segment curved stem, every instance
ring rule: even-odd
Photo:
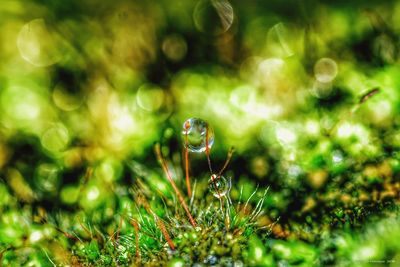
[[[185,140],[184,154],[185,158],[185,171],[186,183],[188,195],[190,198],[191,194],[191,187],[190,183],[189,168],[189,159],[188,142],[188,133],[186,129]]]
[[[228,165],[230,161],[235,150],[234,147],[231,147],[228,153],[227,158],[223,166],[218,174],[218,176],[221,176],[224,171]]]
[[[196,227],[196,223],[192,216],[184,199],[178,188],[173,180],[167,165],[162,155],[159,144],[155,144],[155,151],[157,158],[161,165],[166,176],[174,190],[178,198],[180,203],[189,217],[189,220],[193,227]]]
[[[207,124],[206,131],[206,150],[205,150],[208,163],[208,165],[211,175],[213,174],[212,168],[211,165],[210,153],[209,144],[209,128]]]

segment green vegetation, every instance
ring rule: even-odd
[[[395,1],[290,1],[161,0],[153,2],[116,0],[108,1],[5,0],[0,5],[0,206],[0,266],[339,266],[400,266],[400,152],[400,3]]]

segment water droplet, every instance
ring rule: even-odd
[[[208,183],[209,188],[215,197],[220,198],[224,197],[228,192],[229,188],[228,182],[226,178],[220,175],[220,176],[213,174],[209,180]]]
[[[214,142],[214,130],[210,127],[208,123],[201,119],[195,118],[190,118],[184,122],[183,127],[182,133],[184,137],[184,142],[189,151],[199,153],[206,151],[206,147],[208,144],[208,149],[212,149],[211,148]]]
[[[202,0],[204,1],[199,1],[194,10],[193,17],[196,28],[200,31],[206,33],[213,35],[218,35],[223,33],[227,31],[232,26],[234,18],[234,14],[233,9],[230,3],[226,0]]]
[[[329,58],[322,58],[318,60],[314,66],[314,71],[315,77],[319,82],[324,83],[329,83],[333,81],[337,75],[338,73],[338,67],[335,61]]]

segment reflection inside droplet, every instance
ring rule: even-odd
[[[220,175],[212,174],[208,182],[208,186],[210,191],[213,193],[214,197],[218,198],[222,198],[223,197],[227,194],[229,190],[229,186],[228,182],[226,178]]]
[[[206,151],[207,144],[210,150],[214,142],[214,133],[212,128],[208,124],[208,123],[201,119],[195,118],[187,119],[183,125],[182,135],[183,133],[184,142],[185,146],[189,151],[198,153]]]
[[[232,25],[234,18],[234,14],[233,9],[231,5],[228,1],[224,0],[203,0],[199,1],[195,8],[193,15],[194,22],[197,29],[202,32],[209,34],[216,35],[221,34],[227,31]]]

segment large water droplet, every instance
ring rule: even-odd
[[[200,153],[206,151],[207,144],[210,150],[214,142],[214,133],[213,129],[209,126],[207,122],[201,119],[195,118],[190,118],[184,122],[183,127],[182,133],[184,138],[184,143],[188,150],[192,152]]]
[[[226,178],[220,175],[213,174],[209,180],[208,183],[209,189],[213,194],[215,197],[220,198],[224,197],[228,192],[229,190],[229,186],[228,182]]]
[[[234,14],[233,9],[230,3],[226,0],[203,0],[199,1],[195,8],[193,15],[194,22],[197,29],[202,32],[213,35],[218,35],[223,33],[229,30],[233,23],[234,18]]]

